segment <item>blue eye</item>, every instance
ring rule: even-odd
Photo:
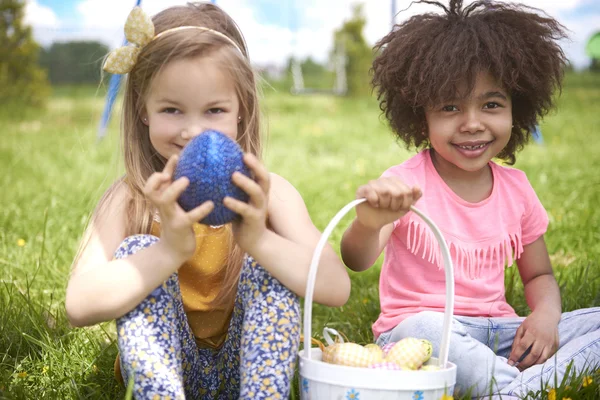
[[[224,112],[225,111],[221,108],[216,107],[208,110],[208,113],[211,114],[219,114]]]

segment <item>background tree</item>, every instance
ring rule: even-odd
[[[595,71],[600,71],[600,32],[596,32],[589,40],[586,46],[586,51],[587,55],[591,58],[590,70]]]
[[[73,42],[54,43],[49,48],[42,51],[40,62],[43,67],[47,69],[49,78],[52,84],[67,84],[98,83],[100,79],[101,65],[104,57],[109,51],[108,46],[96,41],[71,41]]]
[[[371,93],[369,72],[373,58],[373,53],[371,47],[367,43],[364,37],[363,31],[366,23],[362,4],[358,4],[353,7],[353,13],[351,18],[343,23],[342,27],[334,32],[334,49],[332,57],[340,50],[346,55],[346,72],[348,91],[348,95],[355,96],[367,95]]]
[[[22,106],[30,106],[39,107],[43,105],[49,94],[50,90],[45,71],[38,65],[38,60],[40,48],[32,37],[31,28],[23,24],[25,0],[0,0],[0,104],[16,104]]]

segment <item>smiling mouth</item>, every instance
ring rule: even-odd
[[[459,144],[453,143],[453,145],[459,148],[464,150],[473,151],[481,149],[486,147],[494,141],[492,140],[484,142],[480,141],[465,142],[467,143]]]
[[[458,147],[468,150],[475,150],[480,149],[488,145],[490,143],[488,142],[489,143],[485,143],[478,145],[455,145]]]

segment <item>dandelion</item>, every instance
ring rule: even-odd
[[[591,376],[585,376],[583,379],[583,384],[582,382],[583,387],[586,387],[592,384],[593,382],[593,380]]]
[[[17,245],[20,247],[24,247],[26,243],[26,241],[24,239],[20,238],[17,241]]]
[[[48,373],[46,372],[50,369],[49,368],[48,366],[43,366],[42,373],[43,374]]]
[[[18,373],[17,372],[17,376],[20,378],[26,378],[28,374],[26,373],[28,372],[22,371]]]
[[[561,400],[573,400],[569,397],[563,397],[563,399]]]
[[[448,395],[444,394],[440,399],[441,400],[454,400],[453,396]]]
[[[98,369],[97,365],[94,364],[92,367],[92,370],[94,374],[98,374]]]
[[[548,392],[548,400],[556,400],[556,392],[554,388],[552,389]]]
[[[362,301],[362,303],[366,305],[369,301],[369,299],[368,298],[364,298]]]

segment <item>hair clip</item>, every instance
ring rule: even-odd
[[[104,71],[115,74],[124,74],[130,72],[137,62],[141,49],[153,40],[158,38],[168,33],[188,29],[194,29],[211,33],[224,39],[237,49],[243,58],[245,56],[239,46],[228,36],[218,31],[206,27],[198,26],[181,26],[169,29],[162,32],[155,36],[155,29],[151,19],[141,8],[137,6],[133,8],[128,17],[125,26],[125,36],[129,44],[118,48],[112,51],[107,57],[103,66]]]
[[[134,7],[128,17],[125,26],[125,36],[129,44],[118,48],[114,50],[110,53],[105,61],[103,68],[106,72],[117,74],[124,74],[130,72],[137,61],[141,49],[153,39],[155,31],[153,23],[150,17],[139,7]]]

